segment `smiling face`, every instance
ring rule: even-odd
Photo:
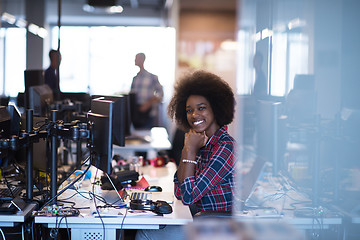
[[[210,137],[220,128],[215,119],[211,106],[209,102],[205,97],[197,95],[192,95],[187,98],[186,104],[186,108],[187,120],[191,128],[198,133],[205,132],[208,137]]]

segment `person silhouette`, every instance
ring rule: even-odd
[[[146,58],[144,53],[137,53],[135,59],[135,65],[139,67],[139,71],[133,79],[130,92],[135,94],[136,102],[134,111],[134,115],[132,119],[134,127],[138,129],[149,129],[159,124],[156,122],[159,112],[158,107],[163,97],[163,88],[159,81],[157,76],[147,71],[144,67],[145,58]]]
[[[262,70],[263,56],[260,52],[256,52],[253,59],[253,64],[255,71],[255,81],[253,89],[253,95],[254,95],[256,99],[263,99],[268,95],[267,93],[268,83],[267,85],[267,80],[263,71]]]
[[[46,84],[52,89],[54,97],[54,99],[59,100],[61,93],[59,85],[59,76],[58,72],[61,61],[61,55],[59,51],[53,49],[49,51],[50,65],[45,71],[44,77],[45,83]]]

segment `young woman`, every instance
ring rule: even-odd
[[[193,205],[197,208],[196,212],[213,211],[231,211],[234,186],[235,158],[235,140],[227,133],[227,125],[232,122],[234,115],[235,100],[234,95],[229,85],[218,76],[205,71],[197,71],[183,77],[175,87],[174,94],[168,108],[168,113],[170,117],[174,119],[179,127],[186,131],[183,149],[179,166],[174,178],[175,188],[175,196],[179,199],[186,205]],[[185,233],[182,226],[166,226],[165,228],[157,230],[139,230],[135,239],[161,239],[164,237],[171,239],[185,239]]]
[[[174,178],[175,186],[175,196],[187,205],[196,205],[198,211],[230,211],[232,206],[232,199],[234,184],[233,176],[235,168],[235,140],[227,133],[227,125],[232,122],[234,115],[235,100],[234,95],[229,85],[218,76],[208,72],[202,71],[198,71],[184,77],[175,88],[175,92],[168,108],[169,117],[174,118],[179,127],[186,131],[184,144],[180,164]]]

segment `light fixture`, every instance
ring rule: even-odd
[[[1,19],[9,23],[9,24],[13,24],[17,21],[16,20],[15,16],[6,12],[4,12],[1,17]]]
[[[35,35],[40,36],[38,37],[44,38],[46,37],[48,33],[46,29],[42,27],[37,26],[36,24],[30,23],[28,26],[28,31]]]
[[[123,7],[119,5],[116,4],[116,0],[89,0],[86,2],[88,3],[83,6],[83,10],[90,13],[108,14],[112,14],[119,13],[123,12]]]
[[[28,25],[28,31],[35,35],[37,35],[38,31],[40,27],[35,24],[31,23]]]
[[[21,28],[25,28],[27,25],[27,21],[23,19],[17,19],[16,23],[14,24],[18,27]]]

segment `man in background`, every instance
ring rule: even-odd
[[[257,100],[261,100],[265,99],[268,94],[267,93],[268,85],[266,77],[263,71],[262,70],[263,56],[260,52],[256,52],[253,59],[253,64],[255,71],[255,81],[253,90],[253,94]]]
[[[144,66],[145,58],[146,58],[144,53],[138,53],[135,58],[135,65],[139,67],[140,70],[137,74],[133,79],[131,86],[131,93],[134,93],[136,97],[136,104],[132,105],[134,106],[132,120],[135,128],[140,129],[149,129],[159,124],[157,123],[159,112],[158,108],[163,96],[163,90],[162,86],[159,82],[157,76],[145,70]]]
[[[50,62],[50,66],[45,70],[45,84],[46,84],[52,89],[54,97],[54,99],[59,100],[61,94],[59,84],[59,75],[58,73],[61,60],[61,55],[59,51],[55,50],[50,50],[49,53]]]

